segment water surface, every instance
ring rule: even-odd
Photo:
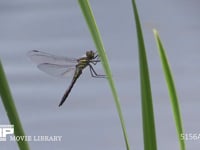
[[[120,124],[112,96],[107,81],[103,79],[92,79],[87,68],[83,75],[77,82],[66,102],[60,109],[58,106],[61,98],[69,84],[71,79],[61,79],[53,78],[39,71],[33,63],[27,58],[26,53],[30,50],[36,49],[63,56],[79,57],[84,54],[87,49],[96,50],[86,24],[79,8],[77,1],[59,1],[47,0],[43,1],[35,0],[19,0],[15,2],[3,1],[0,2],[0,57],[4,66],[16,105],[25,130],[26,134],[31,136],[54,135],[58,135],[62,136],[62,142],[30,142],[31,149],[74,150],[82,149],[89,150],[124,150],[125,146]],[[167,51],[174,75],[179,95],[184,126],[187,133],[200,133],[200,123],[198,118],[199,110],[200,68],[199,49],[200,45],[199,38],[200,34],[199,3],[196,1],[168,1],[162,2],[157,0],[151,3],[144,1],[138,1],[137,4],[141,19],[146,46],[150,71],[155,112],[156,129],[158,142],[158,148],[163,150],[174,149],[178,149],[178,145],[176,135],[169,99],[152,31],[154,27],[158,29]],[[143,149],[142,125],[140,100],[140,96],[137,43],[131,3],[130,1],[97,1],[90,1],[94,12],[110,62],[110,64],[120,99],[129,137],[130,144],[132,149]],[[15,142],[5,142],[1,144],[1,150],[13,150],[18,149]],[[0,107],[0,124],[9,124],[5,111],[1,102]],[[188,149],[197,149],[199,146],[199,141],[186,141]],[[98,72],[103,72],[100,64],[96,67]]]

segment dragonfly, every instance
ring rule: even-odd
[[[40,51],[36,50],[31,50],[33,51],[28,52],[28,57],[35,63],[36,63],[38,68],[42,71],[53,76],[60,77],[65,77],[72,72],[74,73],[73,76],[71,83],[68,88],[65,92],[59,104],[59,108],[63,104],[69,95],[73,87],[77,80],[80,76],[81,75],[83,70],[87,67],[89,67],[90,73],[92,77],[97,78],[104,78],[107,76],[98,74],[93,67],[95,65],[99,62],[100,62],[100,59],[97,53],[98,52],[91,51],[93,50],[86,51],[85,55],[77,59],[75,58],[70,58],[62,56],[55,56],[55,55]]]

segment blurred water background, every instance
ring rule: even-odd
[[[69,0],[61,0],[57,1],[53,0],[24,0],[12,1],[0,0],[0,57],[4,66],[15,102],[24,128],[27,135],[33,136],[50,135],[58,135],[62,136],[62,142],[30,142],[30,146],[32,150],[41,150],[45,149],[54,150],[77,150],[81,149],[88,150],[124,150],[125,148],[121,127],[114,103],[107,81],[103,79],[92,79],[87,68],[76,84],[66,102],[61,108],[57,107],[72,78],[61,79],[53,78],[39,71],[36,66],[27,58],[26,53],[30,50],[35,49],[62,56],[78,57],[84,54],[86,50],[90,49],[95,50],[95,47],[77,1]],[[199,95],[200,83],[200,61],[199,57],[200,39],[200,32],[199,1],[193,0],[145,1],[137,1],[138,9],[145,39],[151,78],[157,137],[158,143],[158,149],[164,150],[175,149],[179,148],[177,140],[175,127],[166,86],[152,31],[152,28],[157,28],[164,43],[174,75],[178,94],[180,99],[180,103],[184,126],[186,133],[195,133],[200,134],[200,123],[199,119],[200,107]],[[91,4],[97,23],[99,27],[108,57],[120,99],[129,137],[129,141],[132,149],[143,150],[143,140],[140,95],[137,43],[135,27],[132,9],[131,1],[126,0],[122,1],[91,0]],[[1,150],[18,150],[16,142],[0,142]],[[0,124],[9,124],[2,102],[0,102]],[[200,147],[199,140],[186,141],[187,149],[194,150]],[[103,73],[101,65],[95,67],[98,72]]]

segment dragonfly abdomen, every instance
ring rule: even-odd
[[[70,85],[67,90],[63,96],[61,101],[59,105],[59,107],[64,103],[72,89],[76,81],[82,73],[82,70],[76,69],[75,74],[74,72],[74,76]]]

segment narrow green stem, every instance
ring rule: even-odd
[[[2,100],[3,103],[9,119],[11,124],[14,125],[14,132],[15,136],[25,136],[22,126],[22,125],[19,118],[16,107],[15,106],[8,84],[3,68],[3,67],[0,60],[0,93]],[[25,141],[20,141],[22,140],[18,141],[18,145],[21,150],[29,150],[29,146],[27,142]]]
[[[99,55],[100,56],[103,67],[107,76],[108,81],[114,98],[117,110],[120,120],[122,128],[125,141],[126,145],[126,149],[129,150],[128,135],[127,137],[126,129],[123,117],[119,100],[117,93],[112,76],[110,67],[108,61],[103,44],[101,39],[100,34],[93,15],[92,10],[88,1],[89,0],[78,0],[79,3],[83,14],[84,16],[95,44]]]

